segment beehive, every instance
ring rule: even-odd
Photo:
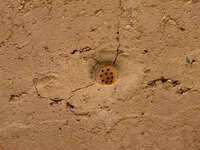
[[[98,73],[97,76],[97,82],[104,85],[108,85],[112,84],[116,81],[117,77],[116,69],[112,66],[105,66],[101,68],[101,70],[100,68]]]

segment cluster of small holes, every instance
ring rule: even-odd
[[[100,71],[99,76],[99,80],[101,84],[112,84],[115,80],[116,76],[115,75],[115,70],[113,68],[109,67],[104,67],[106,68],[102,68]]]

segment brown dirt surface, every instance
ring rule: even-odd
[[[200,14],[200,0],[0,0],[0,113],[0,150],[200,150]],[[111,84],[98,84],[96,77],[99,68],[108,64],[116,68],[117,80]]]

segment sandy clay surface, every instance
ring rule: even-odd
[[[200,0],[0,0],[0,150],[200,150],[200,13]],[[112,69],[116,69],[114,83],[110,84],[101,83],[100,72],[105,65],[112,65]],[[103,75],[105,81],[107,77]]]

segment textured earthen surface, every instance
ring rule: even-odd
[[[0,114],[0,150],[125,150],[200,150],[200,14],[200,0],[194,0],[15,0],[1,0],[0,5]],[[95,79],[95,71],[98,63],[114,62],[117,70],[117,81],[108,86],[98,84]]]

